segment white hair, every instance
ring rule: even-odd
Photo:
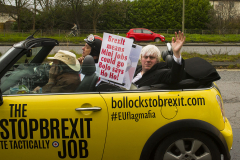
[[[156,56],[158,61],[160,61],[161,57],[161,54],[159,49],[154,45],[148,45],[144,47],[143,47],[140,54],[140,58],[143,56],[148,56],[152,55]]]

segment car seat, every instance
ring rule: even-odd
[[[96,91],[97,90],[99,92],[109,92],[120,91],[124,90],[124,89],[116,85],[109,83],[105,82],[101,82],[97,87]]]
[[[90,92],[95,91],[95,86],[98,79],[98,78],[95,72],[96,70],[95,63],[93,57],[89,55],[87,55],[84,59],[81,69],[81,73],[85,75],[85,76],[81,82],[80,84],[75,91],[76,92]]]

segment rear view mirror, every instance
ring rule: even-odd
[[[32,55],[32,50],[31,49],[27,51],[26,56],[27,57],[31,57]]]
[[[0,90],[0,107],[3,103],[3,99],[1,89]]]

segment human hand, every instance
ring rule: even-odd
[[[81,57],[79,58],[78,59],[78,60],[81,66],[85,57]]]
[[[37,86],[33,91],[33,93],[38,93],[41,87],[39,86]]]
[[[184,36],[184,32],[183,34],[180,30],[178,34],[177,33],[176,31],[175,34],[175,39],[173,36],[172,39],[172,48],[174,55],[176,58],[180,58],[181,54],[180,55],[180,51],[182,47],[184,42],[185,42],[185,38],[187,37]],[[176,42],[175,40],[176,39]]]
[[[50,68],[49,73],[49,82],[54,82],[56,78],[59,73],[59,67],[56,65],[54,65]]]

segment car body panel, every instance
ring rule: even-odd
[[[97,159],[101,159],[103,153],[107,128],[108,115],[105,102],[99,94],[76,94],[74,95],[30,95],[26,96],[22,95],[10,96],[3,96],[4,103],[0,108],[1,125],[0,130],[0,138],[7,143],[7,148],[1,149],[1,155],[6,159],[24,159],[25,154],[30,159],[65,159],[80,158],[96,160]],[[101,111],[94,112],[92,111],[76,111],[75,108],[86,108],[93,107],[95,106],[102,107]]]
[[[133,159],[138,159],[139,154],[138,154],[149,137],[157,130],[166,124],[185,119],[194,119],[207,122],[214,126],[219,130],[223,130],[225,126],[220,109],[217,105],[216,98],[213,96],[211,101],[210,97],[217,94],[215,89],[212,88],[207,90],[191,91],[167,91],[159,92],[159,91],[135,93],[128,92],[124,93],[102,93],[101,95],[105,100],[108,106],[109,113],[108,136],[104,153],[104,159],[124,159],[128,158]],[[124,155],[119,151],[123,145],[125,149],[130,154]],[[194,102],[199,98],[201,98],[202,102],[198,104]],[[112,150],[112,145],[113,141],[115,145],[115,150]],[[207,108],[212,106],[211,111]],[[132,103],[136,103],[136,105],[131,106]],[[132,144],[128,144],[130,140]],[[135,116],[139,117],[134,119]],[[192,104],[193,101],[195,105]],[[205,112],[207,110],[210,112]],[[144,132],[144,134],[140,133]]]
[[[231,148],[233,143],[233,135],[232,128],[228,119],[226,117],[225,126],[224,130],[222,130],[220,131],[224,137],[226,141],[228,146],[228,148],[229,152]]]

